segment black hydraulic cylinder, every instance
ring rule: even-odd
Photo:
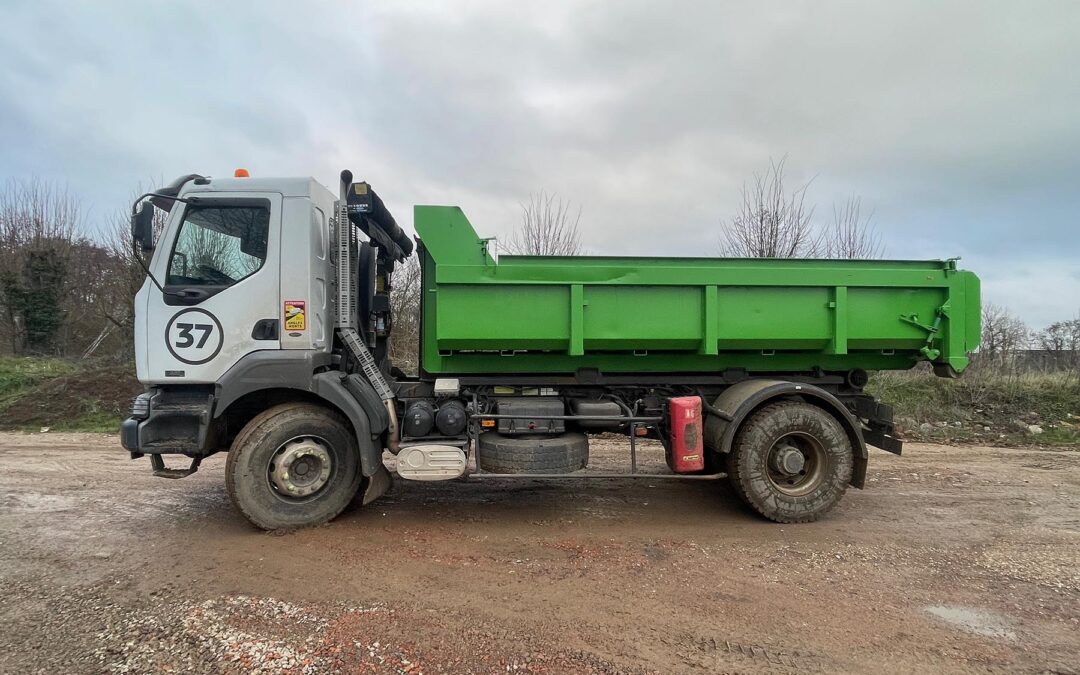
[[[395,244],[399,247],[405,258],[411,254],[415,245],[410,237],[400,228],[382,200],[366,182],[359,182],[350,184],[347,195],[348,212],[350,219],[376,241],[381,238],[371,234],[368,224],[372,223]]]

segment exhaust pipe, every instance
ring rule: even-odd
[[[397,416],[393,398],[384,400],[384,404],[387,410],[389,419],[387,433],[387,448],[393,455],[397,455],[400,451],[400,434]]]

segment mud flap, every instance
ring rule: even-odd
[[[358,500],[361,505],[367,505],[382,496],[389,490],[393,483],[393,478],[391,473],[387,470],[385,466],[380,466],[366,481]]]
[[[863,436],[867,444],[897,455],[902,455],[903,442],[885,433],[884,431],[876,429],[863,429]]]

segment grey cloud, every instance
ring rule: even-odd
[[[832,201],[861,194],[894,257],[960,256],[987,279],[986,294],[1036,325],[1074,314],[1076,293],[1047,294],[1046,285],[1073,283],[1080,256],[1075,214],[1080,213],[1080,80],[1073,71],[1080,60],[1080,4],[1045,2],[1037,12],[1021,3],[881,3],[845,2],[768,4],[656,3],[324,3],[166,4],[14,2],[0,9],[0,52],[7,66],[0,74],[0,175],[38,174],[67,182],[91,201],[95,213],[108,213],[140,180],[195,171],[222,174],[242,165],[261,175],[311,174],[330,185],[345,165],[372,181],[407,225],[413,203],[459,203],[484,234],[508,235],[529,192],[546,188],[583,205],[584,244],[595,253],[704,255],[715,252],[720,220],[729,215],[743,181],[773,158],[788,155],[791,181],[812,181],[811,193],[826,218]]]

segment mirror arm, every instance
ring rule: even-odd
[[[153,275],[139,250],[140,246],[139,242],[133,241],[133,257],[143,270],[156,288],[165,295],[171,295],[177,297],[185,297],[182,293],[166,290],[160,282]],[[134,200],[131,209],[131,218],[134,219],[139,212],[138,207],[147,197],[157,197],[186,204],[192,203],[194,199],[181,198],[176,196],[153,192],[149,192],[141,195]],[[152,203],[150,208],[157,208]]]

